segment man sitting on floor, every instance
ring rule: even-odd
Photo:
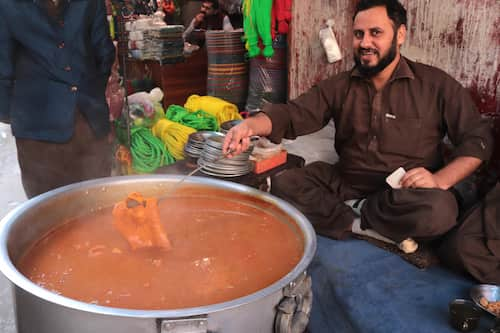
[[[406,9],[396,0],[361,0],[356,7],[353,23],[354,68],[318,83],[307,92],[286,104],[266,105],[262,112],[232,128],[226,136],[224,151],[234,150],[233,156],[248,148],[252,134],[266,136],[276,143],[285,138],[291,139],[317,131],[333,119],[336,127],[335,147],[339,157],[338,163],[331,165],[324,162],[315,162],[303,168],[287,170],[272,179],[271,193],[292,203],[307,216],[319,234],[340,239],[355,233],[398,244],[406,252],[414,252],[418,245],[413,241],[434,239],[444,234],[457,224],[458,208],[457,201],[449,189],[475,171],[492,153],[492,139],[490,125],[479,116],[468,92],[455,80],[439,69],[411,61],[399,54],[407,32]],[[443,138],[447,135],[454,147],[451,161],[445,165],[442,152]],[[391,188],[385,183],[386,177],[401,166],[408,172]],[[351,208],[353,201],[356,209]]]

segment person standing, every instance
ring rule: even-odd
[[[29,198],[61,186],[76,182],[110,175],[112,156],[108,135],[110,131],[109,112],[105,97],[105,89],[115,56],[115,49],[109,34],[104,0],[2,0],[0,4],[1,17],[0,22],[0,117],[0,121],[9,124],[15,137],[24,190]]]

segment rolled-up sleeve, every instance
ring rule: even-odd
[[[466,156],[471,157],[475,157],[484,161],[490,159],[493,149],[493,139],[491,122],[486,118],[481,116],[477,110],[469,92],[457,82],[454,81],[450,84],[446,85],[441,103],[443,107],[448,136],[455,147],[453,154],[454,157]]]
[[[265,104],[262,110],[271,120],[272,124],[272,131],[268,138],[272,141],[278,143],[284,138],[289,139],[294,139],[297,137],[315,132],[326,126],[332,117],[331,96],[327,96],[325,93],[327,85],[326,81],[322,81],[318,85],[314,86],[308,91],[295,99],[290,101],[286,104]]]
[[[10,122],[10,102],[14,78],[14,64],[15,42],[8,27],[6,18],[0,19],[0,95],[0,122]]]

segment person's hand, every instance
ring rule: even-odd
[[[402,188],[440,188],[438,178],[433,174],[426,169],[421,167],[415,168],[408,171],[406,173],[401,180]]]
[[[199,13],[195,16],[195,22],[196,26],[197,26],[203,22],[205,18],[205,14],[201,12]]]
[[[243,121],[237,125],[231,128],[226,135],[223,145],[223,152],[226,153],[228,157],[231,157],[239,154],[245,151],[249,148],[250,144],[250,137],[255,134],[250,125],[249,119]]]

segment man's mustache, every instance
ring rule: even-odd
[[[358,50],[358,53],[366,53],[370,52],[371,53],[378,54],[378,50],[370,48],[361,48],[361,46]]]

